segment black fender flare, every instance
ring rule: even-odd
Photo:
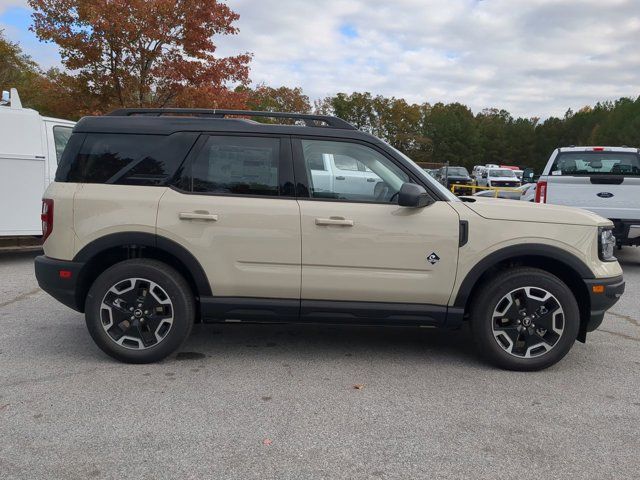
[[[197,296],[212,296],[211,286],[203,268],[196,258],[184,247],[177,243],[162,236],[143,232],[120,232],[103,236],[91,242],[82,248],[75,256],[73,261],[80,263],[87,263],[101,253],[109,249],[126,246],[147,247],[152,247],[166,252],[174,257],[183,264],[192,276],[198,290]]]
[[[594,274],[586,264],[580,259],[574,255],[560,248],[544,244],[520,244],[506,247],[496,251],[484,258],[473,267],[467,274],[461,284],[455,299],[454,306],[464,308],[474,287],[483,274],[496,265],[506,260],[522,257],[542,257],[556,261],[575,271],[582,279],[591,279],[595,278]]]

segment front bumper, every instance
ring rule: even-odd
[[[603,320],[605,312],[617,302],[624,292],[625,288],[625,283],[622,276],[603,279],[588,279],[584,280],[588,290],[590,299],[590,311],[589,316],[583,324],[584,328],[581,334],[593,331],[599,327]]]
[[[75,262],[53,259],[42,255],[35,258],[35,273],[39,286],[46,292],[65,305],[75,310],[80,312],[84,311],[84,305],[81,304],[78,287],[81,283],[79,281],[81,273],[84,263]],[[70,272],[62,274],[60,272]]]

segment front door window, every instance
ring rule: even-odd
[[[409,181],[409,176],[404,172],[389,159],[372,148],[359,144],[335,141],[306,140],[302,139],[301,144],[312,198],[375,203],[395,203],[397,199],[397,194],[402,184]]]

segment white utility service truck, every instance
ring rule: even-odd
[[[42,233],[40,215],[42,195],[49,184],[54,179],[59,159],[72,132],[75,122],[41,116],[36,110],[23,108],[16,88],[11,90],[7,96],[3,95],[3,100],[0,106],[0,238],[31,236],[38,236]]]

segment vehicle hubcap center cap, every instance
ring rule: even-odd
[[[135,318],[141,318],[143,315],[143,311],[141,309],[137,309],[133,311]]]
[[[522,321],[523,326],[528,327],[530,326],[532,322],[531,318],[527,316]]]

